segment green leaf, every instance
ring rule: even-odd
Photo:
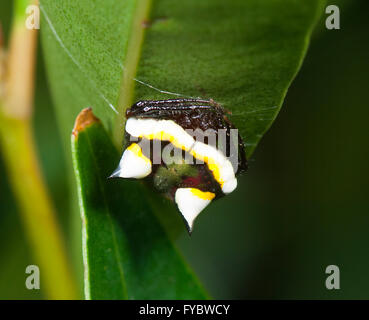
[[[201,0],[172,1],[168,0],[78,0],[41,0],[42,22],[42,40],[51,88],[55,102],[57,115],[65,145],[69,149],[69,137],[75,117],[85,107],[92,106],[116,145],[122,146],[124,123],[124,110],[139,99],[162,99],[178,97],[193,97],[212,98],[232,112],[231,120],[240,130],[241,135],[246,143],[246,151],[249,158],[262,136],[276,118],[290,84],[298,71],[304,57],[313,27],[323,9],[324,0]],[[162,210],[156,198],[152,201],[152,193],[136,183],[118,181],[114,188],[106,193],[110,197],[119,197],[121,207],[140,215],[143,207],[150,212],[148,201],[154,204],[155,214]],[[137,247],[128,234],[152,233],[156,227],[145,221],[135,221],[130,230],[122,228],[117,243],[123,247],[121,251],[131,259],[129,253]],[[97,246],[109,240],[104,238],[104,229],[96,225],[93,234],[99,239],[91,244],[91,250],[102,263],[107,263],[112,257],[104,252],[104,246]],[[111,146],[94,166],[112,169],[118,162],[117,151]],[[94,287],[98,293],[90,297],[102,295],[111,287],[117,285],[120,264],[116,263],[114,275]],[[85,171],[85,178],[79,178],[81,189],[86,190],[96,185],[94,169]],[[101,206],[95,196],[84,203],[93,211],[99,211]],[[89,283],[100,281],[99,274],[89,269]],[[104,226],[109,222],[108,216],[96,215]],[[142,193],[142,203],[133,197],[132,190]],[[125,291],[117,289],[117,297],[126,297]],[[117,216],[118,207],[114,206],[110,216]],[[145,215],[149,221],[153,218],[149,214]],[[155,285],[162,283],[159,276]],[[155,231],[160,239],[164,236]],[[95,144],[90,144],[90,148],[96,148]],[[81,157],[79,166],[85,161]],[[179,214],[170,211],[171,216]],[[91,268],[90,261],[85,268]]]
[[[199,283],[182,259],[174,246],[169,240],[159,223],[155,218],[145,197],[146,192],[141,183],[137,181],[128,181],[121,179],[107,179],[119,158],[119,154],[99,120],[94,117],[90,109],[86,109],[78,116],[72,138],[72,146],[75,172],[76,172],[83,223],[83,244],[85,271],[85,293],[87,298],[96,299],[205,299],[206,295]]]
[[[78,112],[84,107],[93,106],[95,112],[120,144],[123,136],[124,109],[138,99],[166,99],[177,95],[161,93],[156,88],[185,96],[212,98],[234,113],[231,118],[239,129],[247,147],[249,157],[256,145],[277,116],[288,88],[303,60],[314,24],[323,10],[324,0],[299,1],[295,0],[191,0],[183,1],[159,0],[155,1],[113,0],[96,1],[86,0],[67,0],[61,1],[41,0],[41,8],[43,15],[43,40],[52,88],[65,139]],[[112,107],[118,110],[119,114],[113,112]]]
[[[213,0],[203,1],[191,0],[179,2],[168,0],[154,1],[151,17],[152,24],[147,29],[138,71],[137,78],[158,88],[187,96],[207,98],[212,98],[232,112],[231,120],[239,130],[245,142],[248,156],[252,153],[260,139],[276,118],[290,84],[301,64],[306,51],[313,26],[323,10],[322,5],[325,1],[315,0],[308,1],[284,0]],[[172,96],[163,94],[143,85],[136,85],[135,100],[144,99],[159,99]]]
[[[121,65],[126,55],[129,37],[135,9],[135,0],[106,0],[102,1],[92,0],[65,0],[61,1],[47,0],[40,0],[42,24],[42,43],[45,53],[48,74],[54,99],[56,104],[56,110],[65,143],[69,145],[69,137],[75,118],[82,109],[89,106],[93,107],[95,113],[111,131],[113,121],[118,117],[112,108],[117,108],[117,104],[122,75]]]

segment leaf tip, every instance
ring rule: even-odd
[[[78,115],[75,121],[74,127],[72,133],[75,138],[77,137],[79,133],[88,127],[95,123],[100,123],[100,120],[93,114],[91,106],[82,110]]]

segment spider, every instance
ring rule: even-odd
[[[247,170],[244,144],[236,128],[225,115],[229,113],[213,100],[193,99],[171,99],[167,100],[146,100],[137,102],[126,111],[125,139],[127,144],[117,168],[110,177],[132,178],[139,179],[148,178],[156,189],[175,202],[185,221],[188,231],[192,232],[194,221],[199,214],[212,200],[217,199],[235,190],[237,183],[236,177],[239,173]]]

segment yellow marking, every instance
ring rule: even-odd
[[[164,131],[160,131],[158,132],[149,134],[141,135],[138,137],[143,137],[150,140],[154,140],[168,141],[172,143],[175,147],[184,150],[186,150],[186,147],[178,141],[178,139],[174,136],[169,134]]]
[[[209,156],[204,156],[200,154],[195,152],[196,151],[191,150],[190,153],[193,156],[197,159],[206,162],[209,169],[213,174],[215,180],[223,187],[223,186],[225,182],[222,178],[221,180],[220,168],[220,165],[216,163],[214,159],[207,157]]]
[[[210,200],[214,199],[215,195],[214,193],[210,192],[204,192],[198,189],[194,188],[190,188],[191,193],[195,196],[202,199],[206,200]]]
[[[137,144],[136,143],[132,143],[127,149],[131,151],[133,154],[142,159],[147,163],[149,163],[151,166],[151,162],[150,159],[143,155],[141,147]]]
[[[194,151],[190,150],[190,151],[182,144],[180,143],[176,137],[168,133],[163,130],[160,131],[155,133],[141,135],[138,137],[143,137],[147,139],[152,140],[154,139],[164,141],[168,141],[174,145],[177,148],[184,150],[188,152],[189,151],[192,156],[199,160],[200,160],[204,161],[207,165],[209,169],[213,174],[215,180],[219,183],[222,188],[225,182],[222,178],[221,180],[220,165],[216,164],[215,160],[206,156],[199,154]]]
[[[213,162],[214,163],[208,163],[208,167],[210,171],[212,171],[213,174],[216,181],[223,187],[224,183],[225,183],[223,179],[221,179],[220,174],[220,169],[218,165]]]

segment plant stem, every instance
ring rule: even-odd
[[[33,134],[32,121],[34,86],[34,73],[36,57],[37,31],[25,29],[26,7],[36,2],[29,0],[17,0],[15,3],[14,16],[11,34],[9,51],[5,63],[0,65],[0,89],[2,88],[0,99],[0,139],[4,160],[10,183],[18,203],[22,222],[31,245],[36,262],[40,268],[41,280],[41,287],[49,299],[70,299],[77,298],[77,292],[68,261],[61,233],[56,218],[55,212],[44,183],[36,154]],[[4,51],[0,46],[0,57]]]

